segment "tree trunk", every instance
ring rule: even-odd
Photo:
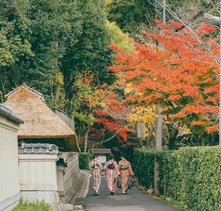
[[[175,148],[177,136],[179,131],[176,129],[172,127],[167,128],[169,129],[169,150],[174,150]]]
[[[88,138],[89,130],[90,126],[86,126],[86,128],[84,134],[84,141],[83,148],[83,152],[87,152],[88,142]]]
[[[156,143],[155,147],[156,151],[162,151],[162,110],[160,106],[157,106],[157,114],[156,131]],[[154,193],[157,195],[159,195],[158,183],[159,179],[159,173],[158,168],[159,164],[157,162],[155,157],[154,170]]]
[[[0,98],[2,105],[3,103],[3,95],[1,91],[0,92]]]
[[[158,167],[159,165],[157,161],[156,162],[156,158],[155,156],[154,169],[154,191],[155,195],[159,195],[158,183],[159,179],[159,172]]]
[[[156,130],[156,151],[161,151],[162,149],[162,121],[163,123],[162,118],[162,110],[160,106],[157,106],[157,115]]]

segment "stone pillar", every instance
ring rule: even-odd
[[[57,180],[58,188],[58,192],[60,199],[61,202],[64,203],[65,203],[65,195],[64,182],[65,184],[64,177],[64,169],[66,169],[62,166],[57,166]]]

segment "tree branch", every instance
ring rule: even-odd
[[[95,146],[106,143],[113,139],[119,132],[122,128],[123,130],[123,127],[122,127],[114,133],[111,137],[105,140],[94,144],[94,146]]]

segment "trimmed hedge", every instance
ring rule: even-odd
[[[79,168],[82,169],[89,170],[89,162],[93,159],[93,155],[92,153],[88,153],[82,152],[83,153],[79,153]]]
[[[148,188],[152,188],[154,183],[154,160],[155,154],[154,152],[150,152],[146,150],[135,150],[134,153],[134,165],[135,175],[138,179],[138,182],[142,185]]]
[[[217,147],[186,147],[176,151],[161,152],[156,153],[140,150],[135,151],[135,156],[139,156],[135,160],[135,171],[141,183],[142,184],[149,188],[150,184],[153,184],[153,178],[154,174],[153,169],[155,155],[159,165],[159,181],[158,186],[161,194],[169,198],[174,202],[187,210],[199,211],[203,210],[214,211],[221,211],[221,147],[215,146]],[[146,178],[146,182],[142,181]]]

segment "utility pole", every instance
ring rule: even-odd
[[[220,68],[219,79],[219,144],[221,147],[221,0],[220,1],[220,17],[211,15],[206,13],[204,15],[205,18],[213,20],[220,23],[220,53],[219,64]]]
[[[165,25],[166,21],[166,0],[163,0],[163,22]]]
[[[163,124],[162,113],[162,109],[158,104],[157,107],[156,114],[157,112],[156,119],[156,137],[155,150],[158,151],[162,151],[162,130]],[[154,193],[157,195],[159,195],[158,183],[159,179],[159,172],[158,168],[159,164],[157,162],[155,157],[154,170]],[[166,21],[166,0],[163,0],[163,22],[165,25]]]

